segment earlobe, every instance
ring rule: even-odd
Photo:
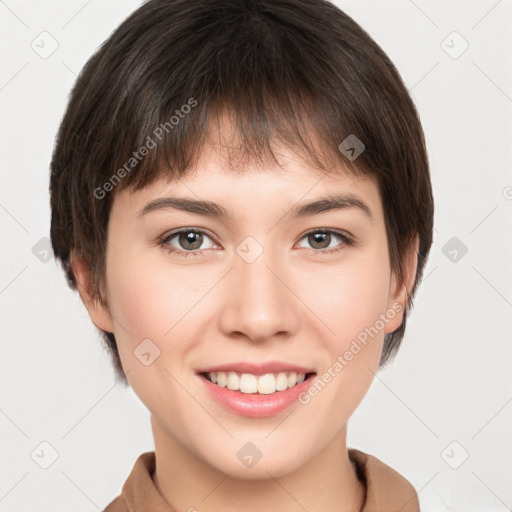
[[[78,291],[93,323],[101,330],[109,332],[114,332],[112,319],[107,308],[101,304],[99,300],[94,296],[91,283],[89,267],[82,257],[73,257],[71,263],[71,267],[77,283]]]
[[[403,279],[401,282],[393,271],[392,272],[387,312],[393,311],[393,317],[386,325],[384,332],[389,334],[399,328],[402,322],[406,307],[415,281],[417,269],[419,244],[419,237],[417,234],[413,243],[411,243],[403,261]]]

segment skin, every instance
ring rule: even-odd
[[[264,170],[248,163],[244,174],[233,173],[221,152],[206,144],[196,164],[195,171],[179,182],[160,180],[135,193],[125,190],[115,195],[110,219],[106,257],[106,280],[110,310],[92,298],[86,264],[78,257],[72,261],[81,296],[94,323],[103,330],[114,332],[129,383],[150,412],[157,463],[153,479],[162,496],[177,510],[228,511],[359,511],[366,491],[357,479],[347,454],[346,423],[368,391],[378,365],[385,334],[396,330],[401,323],[407,295],[415,279],[417,242],[404,259],[404,282],[400,284],[391,271],[382,205],[377,185],[369,177],[354,177],[339,167],[328,175],[315,169],[283,146],[278,153],[283,168],[269,164]],[[247,418],[228,411],[209,396],[194,369],[227,362],[279,360],[314,368],[321,376],[362,332],[397,303],[403,308],[307,405],[296,403],[279,414],[265,418]],[[159,210],[140,217],[137,213],[151,200],[169,195],[217,202],[233,214],[233,220],[222,220],[171,209]],[[357,207],[337,210],[298,219],[289,218],[291,207],[335,192],[355,194],[370,207],[372,219]],[[201,247],[185,258],[169,252],[157,242],[177,228],[206,228],[213,236],[204,236]],[[357,243],[351,247],[333,235],[322,247],[304,233],[319,228],[337,229],[353,236]],[[249,264],[236,253],[236,247],[250,235],[264,248],[261,256]],[[134,355],[134,350],[147,337],[160,349],[160,356],[146,367]],[[244,466],[235,455],[250,440],[262,453],[262,458],[251,469]],[[185,252],[189,246],[175,237],[171,246]],[[325,256],[319,252],[335,248],[340,250]]]

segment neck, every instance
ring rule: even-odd
[[[170,505],[177,510],[209,512],[235,512],[241,510],[245,512],[254,512],[264,510],[278,510],[284,512],[352,512],[361,510],[365,497],[365,486],[358,480],[353,466],[348,456],[346,445],[346,426],[327,446],[305,465],[288,474],[277,478],[268,473],[268,478],[260,480],[235,478],[218,470],[185,447],[158,423],[152,415],[151,419],[155,443],[156,465],[153,481],[159,492]]]

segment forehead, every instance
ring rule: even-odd
[[[147,186],[134,192],[122,191],[116,202],[138,213],[151,201],[168,196],[210,201],[223,205],[222,212],[217,215],[234,216],[255,209],[259,211],[280,207],[293,208],[296,203],[337,194],[359,198],[371,209],[372,216],[379,217],[382,209],[378,187],[373,177],[358,175],[339,166],[326,172],[313,167],[290,149],[281,146],[275,153],[278,162],[251,162],[245,157],[238,165],[232,151],[224,151],[206,144],[199,157],[185,176],[178,180],[174,179],[160,178]]]
[[[323,164],[324,170],[313,164],[294,148],[277,142],[272,143],[272,156],[261,155],[254,159],[240,141],[238,134],[229,127],[233,125],[224,121],[221,128],[207,138],[197,158],[181,178],[177,179],[164,172],[154,181],[142,188],[134,191],[129,188],[115,193],[112,215],[119,211],[124,216],[128,215],[140,218],[140,214],[149,204],[160,198],[172,197],[214,203],[215,216],[224,217],[228,220],[234,220],[256,212],[261,216],[297,212],[301,204],[310,203],[317,199],[344,195],[368,205],[369,217],[378,222],[383,216],[380,192],[374,177],[360,173],[356,174],[341,163],[341,159],[337,162],[327,158],[325,152],[315,153]],[[317,139],[313,139],[317,148],[321,147]]]
[[[334,192],[363,194],[367,201],[374,204],[374,209],[381,210],[380,193],[375,178],[358,170],[354,173],[355,163],[344,160],[336,144],[319,135],[308,116],[302,117],[302,127],[300,135],[294,134],[295,144],[283,143],[277,132],[265,133],[262,139],[248,140],[243,129],[238,125],[235,113],[228,105],[210,111],[200,147],[193,144],[188,148],[194,156],[190,158],[191,164],[178,179],[162,165],[150,183],[134,191],[129,187],[115,191],[114,205],[135,209],[157,197],[163,197],[170,193],[192,199],[226,203],[236,215],[245,208],[270,208],[275,204],[291,205],[303,199],[308,200]]]

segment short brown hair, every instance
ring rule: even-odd
[[[183,178],[199,154],[213,122],[223,112],[229,111],[240,140],[238,151],[259,161],[273,156],[272,140],[300,150],[318,169],[327,170],[330,162],[341,162],[348,171],[375,178],[382,198],[392,271],[402,280],[402,259],[416,234],[419,238],[417,275],[400,328],[385,337],[380,367],[397,352],[405,331],[406,318],[432,243],[433,199],[424,136],[417,111],[396,68],[385,53],[357,23],[330,2],[322,0],[149,0],[128,17],[86,63],[74,86],[56,140],[51,166],[51,238],[54,254],[64,268],[70,286],[76,290],[76,282],[69,262],[74,253],[83,257],[91,271],[91,284],[97,299],[109,306],[104,292],[107,227],[114,194],[127,187],[135,191],[162,177]],[[113,333],[101,331],[114,363],[118,378],[127,384]],[[364,151],[354,160],[339,146],[350,136],[364,143]],[[322,159],[309,134],[313,134],[326,150]]]

